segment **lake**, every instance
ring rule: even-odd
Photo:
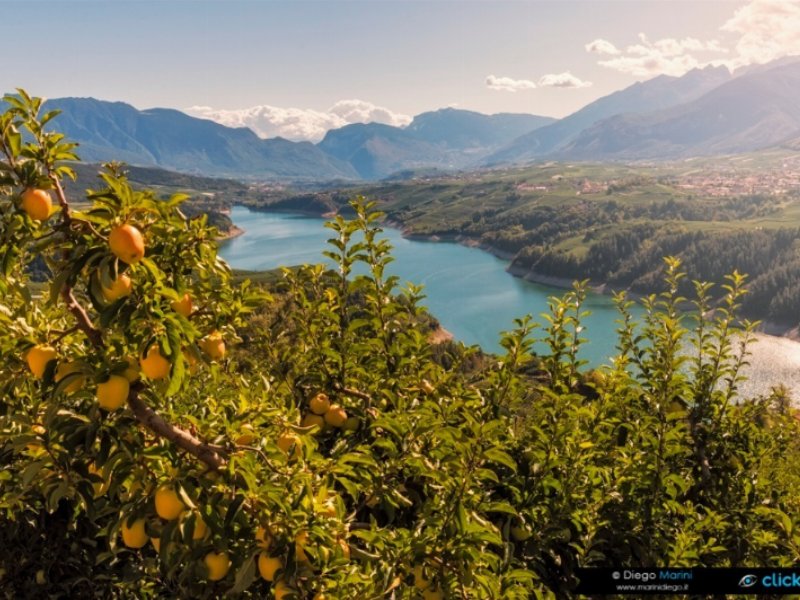
[[[383,235],[392,243],[395,261],[389,266],[389,272],[398,276],[401,281],[424,285],[424,305],[456,339],[469,345],[476,344],[489,351],[499,352],[500,331],[512,328],[514,319],[529,314],[542,324],[541,313],[546,312],[548,297],[564,295],[564,290],[525,281],[506,272],[507,262],[479,249],[455,243],[437,243],[404,239],[398,229],[386,228]],[[245,233],[222,244],[219,253],[233,268],[263,270],[306,263],[330,262],[321,255],[332,232],[323,226],[325,219],[291,214],[259,212],[238,206],[232,209],[231,218]],[[758,343],[751,347],[753,353],[750,380],[742,392],[750,394],[767,392],[772,385],[784,382],[796,395],[800,389],[800,344],[786,339],[760,335]],[[592,314],[583,321],[586,330],[581,334],[589,340],[582,349],[582,356],[593,365],[605,364],[615,352],[618,313],[610,296],[589,293],[585,306]]]

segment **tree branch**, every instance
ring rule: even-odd
[[[70,285],[64,285],[61,291],[61,295],[65,303],[67,308],[75,317],[77,321],[77,327],[84,332],[87,337],[94,346],[100,348],[104,347],[101,331],[95,327],[85,309],[77,300]],[[62,214],[62,220],[63,226],[69,229],[71,221],[71,213],[70,206],[65,194],[59,178],[48,163],[46,166],[49,179],[53,185]]]
[[[137,420],[158,436],[168,440],[178,447],[194,456],[214,470],[224,467],[226,463],[224,458],[208,444],[201,441],[186,431],[167,422],[143,401],[139,396],[140,387],[132,387],[128,396],[128,404]]]
[[[73,293],[72,289],[69,285],[65,285],[62,289],[62,297],[66,304],[67,309],[74,315],[77,321],[77,327],[84,332],[87,337],[94,346],[100,348],[104,347],[104,343],[102,337],[102,333],[99,329],[95,327],[83,306],[78,302]]]
[[[354,388],[345,386],[334,385],[334,389],[337,391],[371,402],[372,399],[370,395],[364,392],[359,391]]]
[[[128,397],[128,404],[137,420],[158,436],[166,439],[215,470],[225,466],[226,462],[219,452],[219,448],[202,442],[190,433],[167,422],[143,401],[138,395],[143,387],[139,384],[131,387]],[[61,293],[68,310],[76,317],[78,327],[96,348],[103,348],[104,344],[101,330],[95,327],[85,309],[76,299],[71,286],[65,284]],[[62,223],[68,230],[72,222],[71,209],[58,176],[48,165],[48,175],[53,185],[62,213]]]
[[[694,418],[690,418],[690,432],[693,442],[695,459],[700,468],[701,474],[700,488],[705,490],[710,486],[712,479],[711,467],[705,449],[706,445],[701,426]]]
[[[48,176],[54,187],[58,201],[62,211],[62,219],[64,223],[69,223],[71,220],[71,210],[60,181],[58,177],[48,166]]]
[[[80,327],[77,325],[69,328],[63,331],[51,331],[51,334],[56,334],[57,336],[55,339],[51,340],[50,344],[55,344],[62,340],[65,337],[80,330]]]

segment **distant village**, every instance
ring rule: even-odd
[[[800,191],[800,160],[796,160],[795,164],[785,163],[783,167],[743,173],[737,169],[714,171],[700,171],[677,177],[671,185],[678,189],[704,196],[720,197],[750,195],[784,195]]]
[[[664,168],[654,167],[654,173],[647,175],[609,179],[580,178],[572,180],[576,195],[601,194],[609,194],[634,189],[639,186],[656,183],[666,185],[689,195],[704,197],[732,197],[754,195],[778,196],[800,194],[800,155],[786,158],[781,165],[756,169],[744,167],[734,163],[729,166],[720,165],[706,166],[681,173],[671,172],[667,174],[658,174]],[[523,183],[516,186],[517,192],[529,192],[533,191],[546,192],[551,191],[566,178],[562,175],[553,175],[548,182]]]

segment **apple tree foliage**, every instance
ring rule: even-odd
[[[526,316],[502,337],[503,356],[487,357],[457,344],[433,345],[423,328],[422,290],[390,276],[391,246],[380,236],[379,215],[370,202],[353,201],[353,217],[332,219],[329,257],[337,268],[309,265],[284,272],[283,283],[270,294],[245,284],[234,286],[228,266],[217,258],[215,232],[203,218],[188,219],[181,213],[181,195],[165,199],[130,186],[120,165],[108,164],[84,198],[67,198],[62,187],[76,148],[48,125],[56,112],[41,114],[41,100],[19,91],[0,119],[0,589],[10,597],[373,598],[560,598],[573,596],[578,566],[729,566],[790,565],[800,560],[798,424],[783,392],[745,400],[737,391],[755,325],[735,319],[745,278],[732,274],[722,303],[712,306],[708,286],[697,282],[693,312],[680,312],[680,264],[669,259],[664,266],[669,292],[645,299],[642,323],[633,322],[625,295],[616,297],[620,310],[618,353],[609,367],[588,371],[580,357],[585,284],[553,301],[541,327]],[[109,231],[126,222],[142,231],[147,249],[141,262],[126,265],[109,249]],[[110,412],[98,406],[96,386],[122,374],[131,380],[124,406]],[[57,205],[49,219],[36,222],[23,211],[21,195],[29,188],[48,190]],[[151,379],[133,367],[155,347],[170,362],[167,378]],[[154,497],[163,487],[175,492],[182,510],[174,520],[159,517]],[[55,351],[40,379],[32,373],[26,359],[37,345]],[[148,544],[126,545],[121,532],[142,519]],[[104,293],[123,274],[132,280],[132,293],[110,301]],[[222,357],[202,349],[213,335],[221,335],[229,351]],[[193,301],[188,317],[173,307],[187,293]],[[206,563],[210,555],[227,567],[218,578]],[[32,281],[33,264],[45,264],[46,281]],[[266,558],[279,565],[273,574],[261,569]]]

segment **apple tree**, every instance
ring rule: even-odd
[[[507,530],[513,507],[491,496],[500,473],[511,474],[516,464],[502,448],[512,432],[490,395],[430,360],[430,347],[420,328],[419,289],[402,290],[384,271],[390,260],[388,244],[378,237],[377,214],[363,203],[354,203],[355,220],[334,220],[331,257],[339,263],[338,274],[313,265],[287,275],[280,327],[259,331],[241,348],[239,333],[255,309],[277,302],[261,291],[232,284],[230,269],[217,257],[215,234],[203,218],[187,220],[181,212],[182,195],[164,199],[130,185],[120,164],[105,165],[97,187],[80,198],[67,198],[62,183],[77,148],[49,126],[57,111],[42,113],[42,100],[18,91],[0,118],[0,294],[0,461],[0,510],[4,547],[21,550],[21,560],[4,555],[0,577],[22,589],[78,594],[101,590],[131,595],[213,597],[227,593],[281,597],[528,597],[532,576],[512,566]]]
[[[204,217],[187,219],[181,211],[182,195],[164,199],[130,184],[120,164],[104,165],[96,189],[68,198],[62,182],[71,176],[76,147],[52,128],[57,112],[42,112],[42,100],[18,91],[0,118],[0,589],[16,597],[181,597],[467,599],[573,598],[579,566],[780,566],[800,561],[800,426],[783,392],[745,400],[737,395],[755,325],[736,320],[745,278],[735,273],[713,307],[708,285],[697,282],[693,313],[679,296],[680,266],[676,259],[665,262],[666,293],[644,298],[644,319],[637,325],[622,294],[618,349],[611,366],[587,371],[581,352],[586,284],[552,300],[543,328],[523,317],[502,338],[503,355],[489,356],[457,344],[430,343],[421,287],[401,285],[390,273],[391,253],[373,204],[355,199],[350,215],[330,220],[329,266],[309,265],[284,270],[281,284],[269,293],[248,284],[234,284],[229,267],[217,257],[217,234]]]

